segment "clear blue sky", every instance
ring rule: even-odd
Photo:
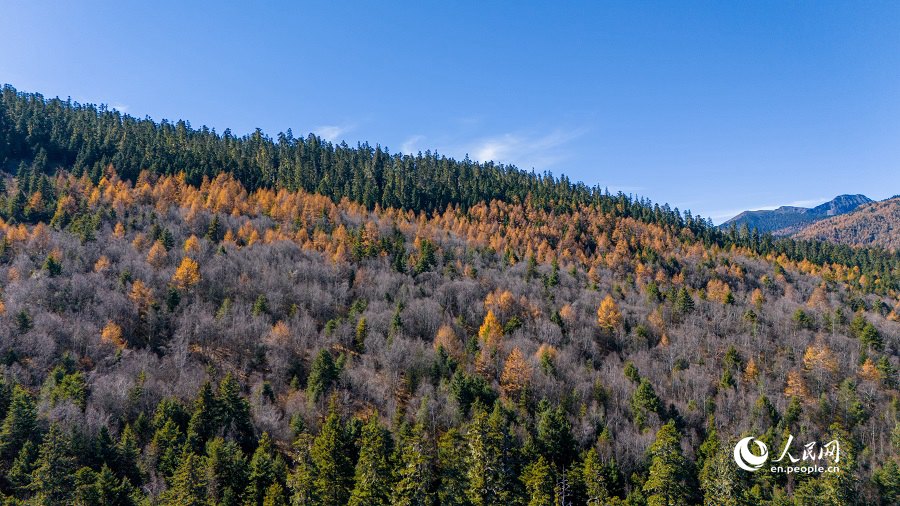
[[[272,136],[291,127],[296,136],[314,131],[330,139],[376,143],[396,151],[434,150],[456,157],[489,158],[646,196],[720,221],[741,210],[791,203],[816,204],[841,193],[860,193],[882,199],[900,192],[900,2],[549,2],[540,6],[535,2],[258,2],[210,3],[192,2],[64,2],[14,1],[4,5],[0,19],[0,79],[22,90],[112,105],[135,116],[186,120],[243,134],[259,127]]]

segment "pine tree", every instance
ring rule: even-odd
[[[690,313],[694,310],[694,303],[693,298],[686,287],[682,286],[680,290],[677,293],[674,304],[675,311],[680,315],[686,315]]]
[[[365,352],[365,342],[369,332],[366,317],[361,317],[357,324],[353,344],[353,346],[356,352],[361,353]]]
[[[350,457],[348,435],[334,407],[333,406],[312,446],[311,455],[315,471],[313,482],[316,496],[322,506],[344,506],[348,501],[352,484],[354,470]]]
[[[185,452],[171,480],[171,486],[162,496],[162,504],[174,506],[203,506],[207,504],[206,489],[206,479],[203,459],[191,452]]]
[[[68,503],[68,497],[73,487],[73,474],[75,462],[70,450],[69,442],[57,425],[52,424],[39,449],[39,455],[32,473],[29,489],[34,492],[36,503],[47,505],[64,505]]]
[[[138,465],[138,459],[140,456],[140,446],[136,435],[132,426],[127,424],[123,429],[121,433],[115,449],[116,453],[116,458],[114,467],[118,474],[129,480],[132,485],[139,485],[142,481],[141,471]]]
[[[410,432],[403,437],[401,446],[398,453],[397,482],[394,488],[392,504],[396,506],[430,506],[436,504],[436,496],[434,492],[434,454],[433,443],[429,438],[422,423],[417,423]]]
[[[18,454],[12,463],[6,474],[6,480],[14,491],[23,492],[27,490],[31,482],[31,477],[38,455],[38,449],[32,440],[26,440]]]
[[[315,440],[308,434],[300,431],[293,445],[294,469],[288,479],[288,484],[291,494],[291,503],[295,505],[318,504],[314,480],[316,474],[315,463],[312,457],[312,448]]]
[[[510,462],[512,450],[508,437],[505,420],[498,402],[490,415],[479,407],[475,411],[467,433],[467,439],[469,448],[468,489],[469,500],[476,506],[486,506],[506,503],[510,498]]]
[[[646,427],[649,414],[654,413],[659,414],[662,408],[661,402],[655,391],[647,378],[640,378],[640,381],[632,396],[631,403],[631,407],[634,421],[637,427],[642,429]]]
[[[680,441],[680,436],[672,420],[661,427],[657,434],[655,442],[650,446],[648,453],[650,460],[649,475],[642,488],[647,497],[647,506],[677,506],[686,504],[689,494],[686,482],[687,468],[687,462],[681,452]]]
[[[381,426],[376,413],[362,429],[359,458],[356,464],[354,480],[354,487],[348,503],[349,506],[374,506],[390,504],[392,485],[392,471],[391,454],[393,450],[391,436],[389,432]]]
[[[576,442],[571,431],[571,424],[568,419],[565,412],[560,405],[552,409],[547,401],[542,401],[537,418],[537,442],[540,453],[558,470],[566,468],[570,465],[576,454]]]
[[[218,406],[211,382],[205,382],[194,401],[194,410],[189,421],[187,431],[187,443],[190,450],[198,454],[202,452],[207,441],[215,434],[218,429],[219,419]]]
[[[327,349],[323,348],[319,352],[312,364],[310,372],[307,381],[307,391],[310,401],[314,402],[319,400],[330,388],[332,384],[338,377],[338,371],[331,354]]]
[[[222,239],[222,234],[221,230],[222,228],[218,214],[215,214],[208,227],[205,235],[206,239],[207,239],[214,243],[218,243]]]
[[[249,402],[240,394],[241,386],[231,373],[225,376],[220,383],[217,395],[216,402],[219,409],[220,421],[225,437],[232,437],[242,448],[246,452],[253,448],[255,439]]]
[[[267,491],[271,485],[281,482],[283,478],[279,474],[272,439],[265,431],[260,438],[259,443],[251,459],[249,467],[247,490],[245,496],[247,501],[253,505],[261,505],[265,499]]]
[[[451,428],[439,437],[437,448],[437,457],[438,503],[444,506],[463,506],[469,503],[465,494],[468,487],[466,472],[467,471],[465,441],[456,428]]]
[[[554,488],[555,482],[552,468],[543,456],[539,456],[537,461],[533,462],[526,467],[523,473],[522,479],[527,491],[528,501],[527,506],[539,506],[550,505],[554,503],[555,496],[555,492]]]
[[[243,503],[244,484],[248,482],[248,471],[246,459],[238,445],[232,441],[226,441],[219,436],[206,443],[206,474],[207,496],[211,502],[225,506],[237,506]]]
[[[588,505],[599,505],[606,504],[611,495],[607,481],[605,466],[604,466],[596,449],[591,448],[584,454],[582,467],[583,481],[585,485],[585,490]]]
[[[19,385],[15,385],[13,389],[12,398],[2,425],[0,429],[0,457],[4,462],[9,463],[17,456],[25,443],[35,437],[36,421],[36,408],[31,394]]]
[[[164,476],[171,476],[176,470],[182,458],[183,442],[184,439],[183,434],[174,420],[170,418],[165,421],[162,427],[156,430],[150,444],[151,453],[156,456],[156,462],[157,470]]]

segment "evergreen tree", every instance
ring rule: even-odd
[[[528,506],[537,506],[550,505],[554,503],[555,495],[555,482],[552,468],[543,456],[539,456],[537,461],[531,463],[525,468],[522,479],[527,491]]]
[[[314,464],[314,473],[313,484],[316,496],[322,506],[344,506],[348,501],[352,484],[354,468],[350,458],[350,444],[348,435],[334,407],[332,407],[318,435],[314,441],[311,452],[311,457]]]
[[[291,494],[291,503],[295,505],[318,504],[318,500],[316,496],[315,479],[316,475],[315,462],[312,457],[312,448],[315,440],[308,434],[300,431],[293,445],[294,451],[294,468],[288,480],[288,484]]]
[[[681,452],[680,441],[680,436],[672,420],[661,427],[657,434],[655,442],[650,446],[648,453],[650,461],[649,475],[642,488],[647,497],[647,506],[678,506],[686,503],[689,496],[687,485],[687,462]]]
[[[465,441],[456,428],[451,428],[440,436],[437,445],[437,455],[438,503],[444,506],[462,506],[469,503],[465,493],[468,487],[466,472],[467,473]]]
[[[258,445],[251,459],[249,467],[247,490],[245,496],[250,505],[262,505],[270,486],[283,481],[283,477],[279,475],[279,470],[276,461],[272,439],[265,431],[261,437]]]
[[[428,436],[422,423],[417,423],[410,432],[404,436],[398,454],[397,483],[395,484],[392,504],[396,506],[428,506],[436,504],[436,495],[434,491],[434,454],[433,443]]]
[[[0,457],[4,462],[9,463],[18,455],[25,443],[35,437],[36,427],[36,408],[31,394],[19,385],[14,385],[12,397],[6,416],[0,429]]]
[[[75,462],[70,450],[69,442],[58,426],[52,424],[39,449],[39,455],[32,473],[29,489],[35,494],[35,499],[38,504],[51,505],[64,505],[68,503],[68,498],[73,486],[73,478]]]
[[[185,452],[172,478],[170,488],[161,496],[162,504],[174,506],[203,506],[207,504],[205,475],[203,459],[191,452]]]
[[[694,308],[694,300],[687,288],[682,286],[677,293],[674,304],[675,311],[681,315],[686,315],[692,312]]]
[[[376,413],[362,429],[360,445],[360,454],[356,464],[353,489],[348,504],[350,506],[374,506],[390,504],[392,485],[392,471],[391,454],[393,450],[390,433],[382,427]]]
[[[236,441],[246,453],[254,447],[255,439],[249,402],[241,395],[241,386],[230,372],[220,383],[216,400],[220,417],[219,421],[226,438],[231,437]]]
[[[138,459],[140,456],[140,445],[134,430],[131,425],[126,425],[121,432],[119,440],[116,445],[116,458],[114,468],[119,475],[128,479],[132,485],[136,486],[142,483],[142,474],[138,464]]]
[[[206,442],[217,432],[219,419],[218,408],[217,402],[213,388],[210,382],[205,382],[194,401],[194,409],[188,424],[187,433],[187,443],[190,450],[196,453],[201,452],[205,446]]]
[[[334,362],[331,353],[323,347],[318,354],[312,364],[309,376],[307,380],[307,392],[311,401],[316,402],[326,393],[338,376],[338,370]]]
[[[571,431],[571,425],[562,407],[550,408],[548,401],[542,401],[537,423],[537,441],[540,452],[558,470],[564,469],[570,465],[576,454],[576,442]]]
[[[215,437],[206,444],[206,484],[207,490],[206,494],[210,501],[225,506],[237,506],[243,503],[244,484],[248,482],[248,471],[246,459],[237,443],[230,441],[226,441],[220,437]]]
[[[512,476],[510,463],[512,450],[506,429],[505,419],[498,402],[489,416],[481,407],[476,407],[473,417],[468,429],[467,438],[469,448],[468,489],[469,500],[476,506],[486,506],[506,503],[510,498]]]
[[[605,468],[596,449],[591,448],[584,454],[582,467],[583,479],[588,505],[599,505],[606,504],[611,495],[608,482]]]

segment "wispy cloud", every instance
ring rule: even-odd
[[[114,104],[109,106],[110,110],[111,109],[117,110],[122,113],[127,113],[129,108],[129,106],[128,105],[120,104]]]
[[[416,154],[419,150],[417,146],[421,141],[425,139],[425,136],[416,134],[411,136],[405,140],[402,144],[400,149],[401,153],[408,154]]]
[[[327,142],[334,142],[340,139],[342,135],[352,130],[351,126],[328,125],[324,125],[315,128],[313,132]]]
[[[468,151],[476,160],[512,163],[524,169],[544,169],[549,168],[568,157],[570,153],[564,148],[567,144],[581,136],[587,131],[582,128],[569,130],[557,129],[547,134],[533,135],[518,133],[510,133],[479,139],[472,143]]]
[[[786,203],[749,206],[739,209],[730,209],[714,211],[709,216],[716,223],[720,223],[726,221],[742,212],[750,210],[754,211],[761,210],[773,210],[783,206],[802,207],[814,207],[828,201],[828,198],[820,197],[818,198],[797,200]]]

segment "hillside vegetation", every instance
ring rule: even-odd
[[[221,136],[183,123],[161,124],[5,89],[0,114],[0,157],[16,174],[3,176],[0,239],[0,489],[9,504],[219,504],[416,505],[575,504],[897,504],[900,481],[898,258],[894,252],[766,237],[735,229],[725,233],[689,214],[545,175],[425,154],[413,157],[307,139]],[[792,434],[798,457],[805,442],[839,440],[842,472],[804,475],[738,470],[731,457],[736,439],[754,435],[778,453]]]
[[[854,212],[818,222],[803,228],[794,235],[799,238],[820,240],[857,246],[869,246],[876,245],[896,252],[900,246],[900,199],[896,198],[890,199],[861,206]]]

